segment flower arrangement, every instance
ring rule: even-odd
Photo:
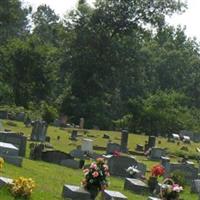
[[[162,165],[158,164],[154,166],[153,166],[151,170],[151,176],[149,178],[148,182],[149,188],[151,193],[154,193],[158,184],[158,182],[157,178],[164,175],[165,171],[165,169]]]
[[[137,166],[131,166],[127,168],[126,171],[127,173],[128,171],[128,174],[132,177],[133,177],[140,172],[137,168]]]
[[[33,180],[30,178],[19,177],[18,179],[13,180],[13,183],[11,185],[11,193],[16,197],[20,197],[29,198],[31,196],[33,189],[34,187],[35,189],[35,184]]]
[[[179,194],[183,189],[183,187],[178,185],[177,183],[176,185],[172,179],[166,179],[165,178],[164,183],[168,183],[171,182],[171,186],[170,184],[163,184],[161,188],[161,195],[162,199],[167,200],[178,200],[179,198]]]
[[[110,176],[108,167],[105,163],[104,159],[100,158],[98,158],[97,161],[92,163],[89,168],[87,168],[83,170],[85,178],[84,179],[82,182],[83,187],[91,193],[91,198],[94,199],[95,199],[95,197],[98,193],[100,190],[104,190],[108,185],[107,177]]]
[[[0,159],[0,170],[3,168],[4,160],[1,156]]]
[[[153,166],[151,170],[151,175],[155,177],[163,176],[164,172],[165,174],[165,169],[162,165],[158,164],[154,166]]]

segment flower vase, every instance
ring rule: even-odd
[[[87,188],[87,190],[90,194],[90,196],[91,200],[95,200],[98,195],[99,191],[98,187],[94,187],[96,186]]]
[[[158,182],[157,177],[151,176],[148,181],[148,183],[149,189],[151,193],[155,193],[154,192],[156,189],[158,185]]]

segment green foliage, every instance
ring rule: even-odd
[[[179,170],[174,171],[171,175],[170,173],[170,175],[172,179],[173,179],[175,183],[181,185],[181,186],[185,186],[186,185],[185,174]]]

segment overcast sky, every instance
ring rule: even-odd
[[[199,24],[200,16],[200,0],[187,0],[188,2],[188,9],[184,14],[177,16],[178,15],[173,15],[173,16],[169,21],[171,24],[176,25],[181,24],[183,27],[185,24],[186,28],[186,31],[187,35],[191,37],[196,37],[200,42],[200,22]],[[68,11],[72,9],[76,6],[78,0],[24,0],[22,1],[29,5],[32,5],[35,10],[39,4],[46,4],[50,6],[51,8],[55,10],[55,12],[61,16],[67,12]],[[94,1],[95,0],[88,0],[90,3]]]

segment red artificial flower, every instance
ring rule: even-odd
[[[153,167],[151,171],[152,176],[159,177],[157,176],[162,176],[165,172],[165,168],[161,165],[160,164],[153,166]]]

